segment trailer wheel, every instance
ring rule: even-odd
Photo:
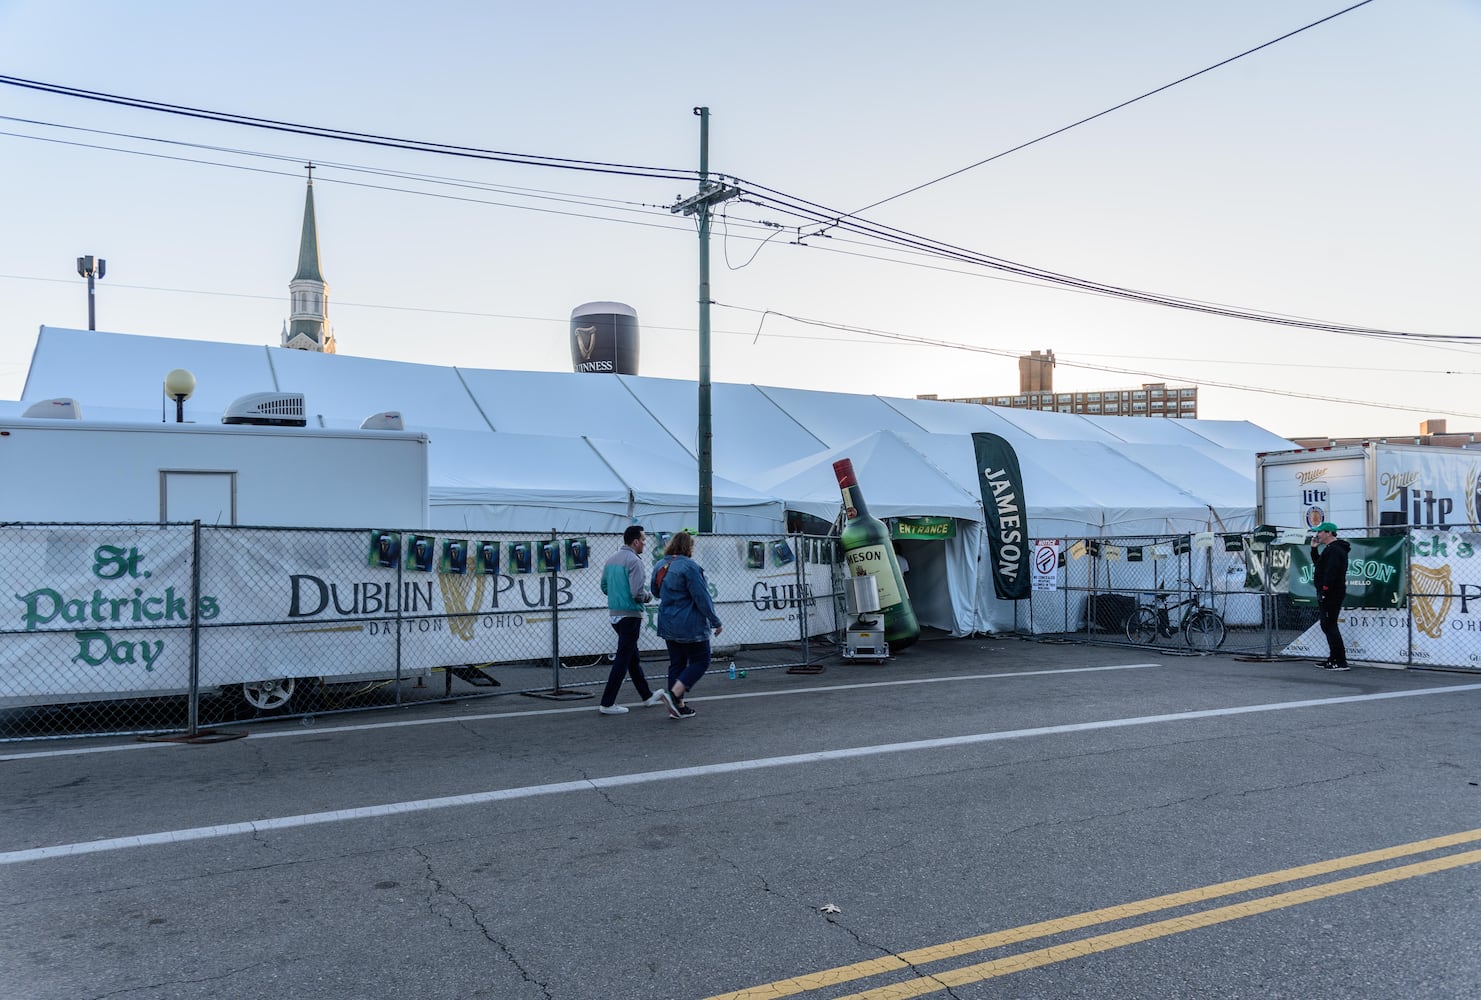
[[[316,685],[314,679],[286,677],[243,682],[240,689],[242,700],[245,706],[260,713],[284,712],[300,706],[307,698]]]

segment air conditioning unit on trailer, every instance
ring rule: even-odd
[[[400,431],[405,429],[402,414],[398,411],[385,411],[368,416],[360,425],[360,429],[383,430],[389,430]]]
[[[80,420],[82,416],[80,405],[75,399],[68,397],[60,397],[41,401],[30,406],[22,415],[27,418],[66,419]]]
[[[304,395],[300,393],[262,392],[240,397],[228,406],[222,418],[223,424],[235,424],[305,427]]]

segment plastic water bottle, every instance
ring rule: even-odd
[[[730,680],[737,680],[737,669],[733,660],[729,666],[728,676]]]

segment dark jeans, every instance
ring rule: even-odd
[[[1320,623],[1321,629],[1327,640],[1329,648],[1329,661],[1337,664],[1346,665],[1345,646],[1338,626],[1342,611],[1342,597],[1335,600],[1324,600],[1319,604]]]
[[[693,690],[695,685],[708,669],[711,657],[711,647],[709,639],[696,642],[681,642],[666,640],[669,656],[668,684],[671,691],[676,681],[684,683],[686,693]]]
[[[642,621],[641,617],[624,617],[612,626],[618,637],[618,643],[611,670],[600,703],[603,707],[611,707],[615,702],[625,674],[630,677],[640,698],[646,700],[653,694],[641,669],[638,644]]]

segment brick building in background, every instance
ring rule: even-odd
[[[1367,443],[1402,444],[1440,447],[1481,449],[1481,432],[1448,432],[1446,419],[1430,418],[1420,422],[1418,435],[1396,435],[1334,438],[1330,437],[1290,437],[1291,441],[1302,448],[1322,448]]]
[[[1056,392],[1053,387],[1054,354],[1051,350],[1042,352],[1036,350],[1019,358],[1020,386],[1017,394],[949,398],[945,400],[1003,407],[1033,409],[1076,414],[1181,418],[1197,418],[1197,386],[1171,386],[1165,383],[1145,383],[1138,388],[1090,391]],[[916,397],[923,399],[941,398],[932,393]]]

